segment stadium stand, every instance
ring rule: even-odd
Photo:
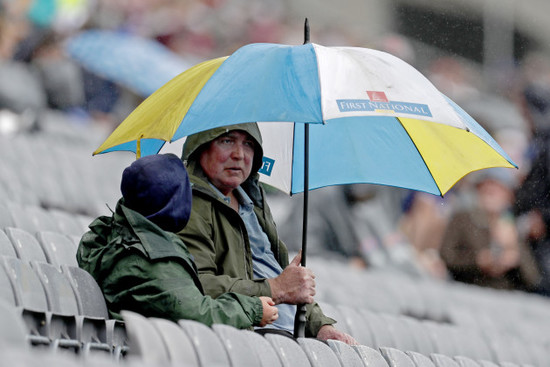
[[[357,270],[333,259],[310,257],[308,266],[316,273],[317,299],[326,313],[339,321],[337,326],[355,337],[361,345],[351,346],[335,341],[324,343],[314,339],[293,339],[278,335],[263,336],[248,330],[240,330],[224,325],[207,326],[188,320],[173,322],[124,312],[124,321],[110,319],[100,288],[90,274],[77,267],[75,256],[78,242],[92,220],[99,215],[109,215],[118,198],[120,174],[129,161],[129,156],[112,155],[107,159],[89,157],[100,137],[91,133],[83,140],[82,132],[56,128],[56,133],[20,134],[7,138],[0,136],[0,242],[0,315],[1,319],[0,344],[2,364],[24,366],[46,365],[65,366],[148,366],[167,365],[190,366],[221,366],[252,365],[273,367],[286,366],[450,367],[547,367],[550,354],[550,302],[548,298],[523,292],[495,290],[452,282],[419,277],[384,269]]]

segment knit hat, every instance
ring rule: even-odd
[[[191,188],[187,172],[180,158],[173,154],[157,154],[143,157],[137,160],[124,170],[121,183],[121,190],[124,200],[124,204],[129,208],[138,212],[166,231],[177,232],[184,228],[190,218],[192,199]]]

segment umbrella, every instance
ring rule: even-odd
[[[88,70],[96,74],[126,87],[144,97],[148,96],[174,77],[193,65],[192,64],[157,41],[127,33],[104,30],[88,30],[80,33],[68,39],[65,45],[65,49],[70,56]]]
[[[307,195],[308,189],[337,184],[365,182],[403,187],[443,195],[462,177],[472,171],[490,167],[516,167],[513,162],[484,129],[455,104],[438,91],[421,73],[400,59],[380,51],[355,47],[327,47],[307,42],[300,46],[273,44],[252,44],[242,47],[230,56],[207,61],[190,68],[161,87],[132,112],[93,154],[125,150],[141,155],[157,153],[167,140],[171,142],[194,133],[225,125],[250,122],[280,122],[269,132],[264,131],[264,164],[260,171],[269,184],[269,177],[285,177],[286,184],[273,184],[290,193],[304,191],[304,226],[302,266],[306,258]],[[295,335],[303,336],[303,313],[297,316]]]

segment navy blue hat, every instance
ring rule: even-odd
[[[140,213],[166,231],[177,232],[184,228],[190,218],[192,199],[191,188],[187,172],[180,158],[173,154],[157,154],[143,157],[137,160],[124,170],[121,183],[121,191],[124,199],[124,203],[127,207]]]

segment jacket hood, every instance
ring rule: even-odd
[[[212,129],[191,135],[187,138],[183,146],[182,155],[181,159],[184,161],[198,160],[198,154],[204,149],[206,144],[226,133],[233,130],[239,130],[247,133],[256,141],[255,148],[254,157],[251,174],[252,177],[259,170],[262,165],[263,151],[261,134],[259,129],[257,123],[244,123],[240,124],[235,124]]]
[[[184,228],[188,221],[191,213],[192,199],[191,188],[187,172],[181,160],[175,154],[162,154],[142,157],[134,162],[124,170],[121,183],[121,190],[125,204],[129,208],[136,211],[166,231],[177,232]]]

